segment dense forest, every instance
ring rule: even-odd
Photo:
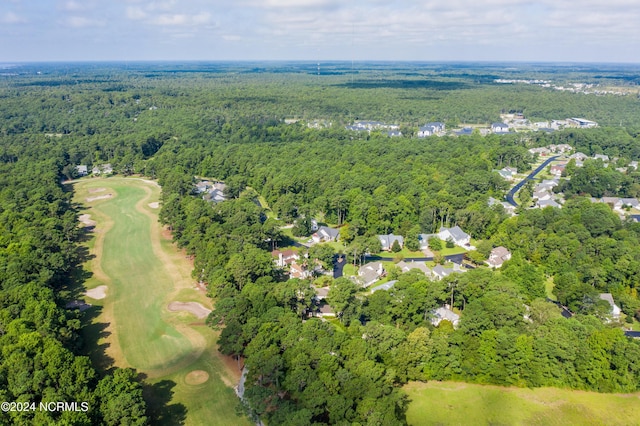
[[[535,160],[528,148],[563,142],[588,155],[603,154],[618,158],[620,167],[640,158],[640,101],[637,95],[597,95],[556,91],[533,85],[497,85],[495,78],[536,78],[612,84],[612,69],[489,66],[409,64],[327,65],[319,76],[309,64],[228,64],[23,65],[0,77],[0,390],[4,400],[89,400],[89,412],[57,413],[31,412],[0,414],[5,423],[142,424],[148,422],[140,385],[133,370],[95,371],[78,336],[82,313],[63,308],[70,299],[69,286],[78,277],[83,257],[79,244],[82,237],[66,179],[77,177],[76,165],[112,164],[117,174],[156,177],[163,188],[161,219],[172,231],[177,244],[195,257],[194,277],[205,283],[216,303],[208,324],[221,330],[220,352],[242,358],[248,370],[245,398],[247,412],[273,424],[404,424],[407,401],[399,386],[410,380],[452,380],[519,386],[553,386],[608,392],[632,392],[639,389],[640,343],[625,336],[619,325],[606,322],[607,305],[598,299],[599,292],[613,293],[630,324],[639,313],[640,225],[620,219],[607,205],[590,203],[587,196],[638,196],[640,179],[593,162],[578,170],[568,165],[570,177],[561,187],[568,199],[562,209],[524,210],[510,218],[500,206],[488,207],[489,197],[501,199],[509,185],[493,170],[509,165],[528,171]],[[368,251],[372,235],[392,232],[413,241],[418,234],[437,232],[441,226],[461,226],[476,239],[511,249],[513,256],[500,271],[479,268],[432,282],[418,271],[395,273],[396,287],[367,296],[349,279],[320,278],[331,287],[327,300],[339,317],[337,323],[309,317],[316,293],[308,280],[286,280],[268,252],[287,241],[280,226],[311,217],[339,227],[348,254]],[[532,120],[582,116],[599,122],[601,128],[482,136],[414,138],[415,130],[428,121],[442,121],[453,127],[462,123],[491,123],[504,111],[520,111]],[[228,200],[213,206],[194,194],[195,175],[225,181]],[[360,118],[399,124],[404,136],[391,139],[381,132],[350,132],[343,126]],[[431,325],[430,311],[447,302],[461,312],[460,328]],[[576,314],[570,320],[561,316],[557,306],[546,301],[545,285],[552,281],[558,301]],[[619,85],[633,88],[626,69],[614,71]],[[306,123],[319,120],[331,124],[311,129]],[[269,216],[259,197],[271,207]]]

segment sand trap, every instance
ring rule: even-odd
[[[199,385],[205,383],[209,379],[209,375],[206,371],[202,370],[195,370],[188,373],[185,377],[185,383],[189,385]]]
[[[105,298],[106,296],[107,286],[103,285],[94,288],[86,291],[85,294],[86,296],[96,300],[100,300]]]
[[[101,192],[108,190],[105,188],[92,188],[88,189],[89,194],[90,193],[94,193]]]
[[[86,310],[90,308],[92,306],[91,305],[79,300],[75,300],[68,302],[65,306],[65,308],[70,309],[79,309],[81,312]]]
[[[88,214],[84,214],[80,216],[79,217],[80,222],[87,226],[95,226],[96,224],[97,223],[89,218],[92,217]]]
[[[90,202],[103,199],[107,199],[113,197],[113,194],[108,194],[104,195],[86,198],[86,202]]]
[[[211,311],[203,306],[199,303],[195,302],[171,302],[168,306],[168,310],[172,312],[185,311],[191,313],[201,320],[207,317]]]
[[[149,203],[148,206],[153,209],[155,209],[159,208],[159,202],[151,202],[153,203]]]

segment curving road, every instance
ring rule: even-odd
[[[539,166],[533,171],[525,178],[517,184],[510,190],[506,196],[506,201],[515,207],[518,207],[518,204],[515,202],[514,197],[515,193],[528,181],[534,179],[537,174],[541,171],[551,162],[555,160],[561,156],[557,155],[549,158]]]

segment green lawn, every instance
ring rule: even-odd
[[[407,420],[410,425],[540,425],[544,426],[587,425],[633,425],[640,424],[640,394],[602,394],[591,392],[564,390],[555,388],[508,388],[451,382],[437,382],[421,383],[413,382],[404,387],[411,401],[407,413]]]
[[[156,186],[138,179],[111,178],[82,180],[74,184],[76,202],[85,206],[81,213],[87,213],[98,223],[87,245],[94,257],[85,267],[94,274],[84,285],[88,288],[107,285],[107,297],[101,300],[87,299],[94,306],[85,320],[84,336],[88,344],[87,351],[98,368],[108,368],[112,365],[135,368],[145,376],[145,395],[154,424],[220,424],[225,425],[248,424],[247,420],[236,415],[235,410],[238,401],[232,389],[236,376],[216,349],[216,333],[204,325],[204,321],[187,312],[171,312],[166,308],[171,301],[197,302],[207,307],[211,303],[203,293],[195,289],[190,275],[191,265],[179,251],[163,235],[157,219],[158,210],[148,204],[158,201],[160,189]],[[193,371],[209,379],[200,384],[194,384],[184,378]],[[111,194],[110,198],[90,199]]]

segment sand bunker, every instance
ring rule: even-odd
[[[168,306],[168,310],[172,312],[185,311],[191,313],[201,320],[207,317],[211,311],[203,306],[199,303],[195,302],[171,302]]]
[[[155,209],[159,208],[159,202],[151,202],[153,203],[149,203],[148,206],[153,209]]]
[[[78,300],[74,300],[69,302],[65,305],[65,308],[70,309],[79,309],[81,312],[86,310],[90,308],[92,306],[91,305],[84,302],[85,301]]]
[[[94,193],[101,192],[108,190],[105,188],[92,188],[88,189],[89,194],[90,193]]]
[[[95,226],[96,224],[97,223],[89,218],[92,217],[88,214],[84,214],[80,216],[79,217],[80,222],[87,226]]]
[[[106,296],[107,286],[103,285],[94,288],[86,291],[85,294],[86,296],[96,300],[100,300],[105,298]]]
[[[99,196],[91,197],[86,198],[86,202],[90,202],[103,199],[107,199],[113,197],[113,194],[107,194]]]
[[[185,383],[189,385],[199,385],[205,383],[209,379],[209,375],[206,371],[202,370],[195,370],[188,373],[185,377]]]

